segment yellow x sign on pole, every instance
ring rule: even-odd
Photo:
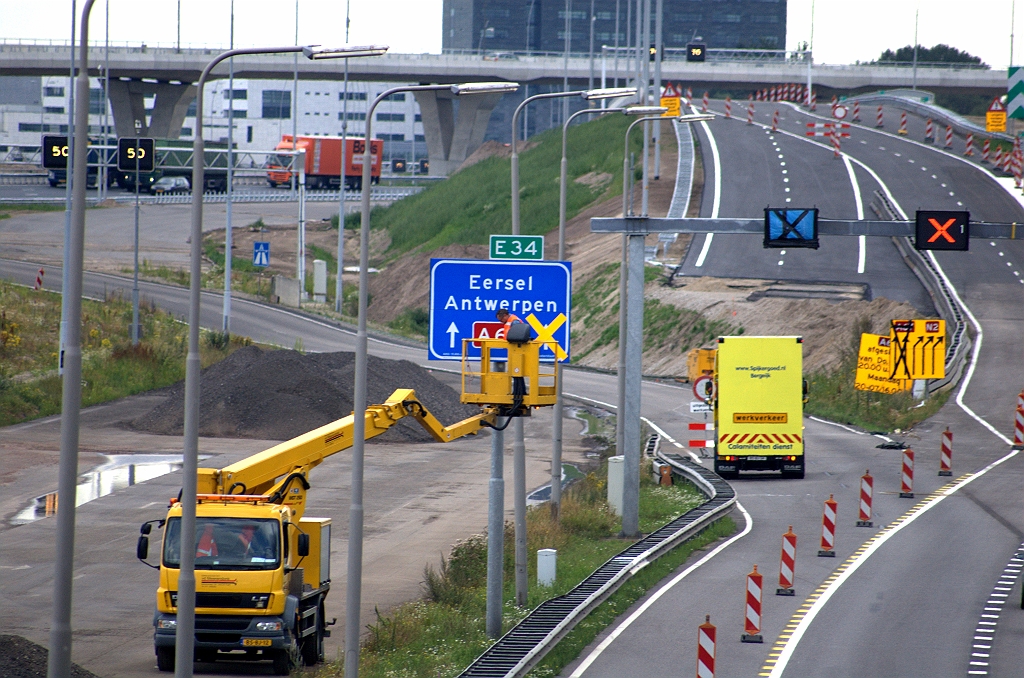
[[[566,360],[568,355],[553,336],[554,332],[558,330],[568,319],[564,314],[560,313],[555,317],[549,325],[545,326],[532,313],[525,318],[528,323],[538,335],[537,340],[544,343],[554,351],[558,361]]]

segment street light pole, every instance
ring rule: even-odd
[[[496,83],[492,82],[455,85],[425,85],[401,86],[388,89],[377,96],[367,108],[362,177],[359,283],[353,407],[352,488],[349,529],[346,610],[344,675],[348,678],[357,678],[359,669],[362,556],[364,515],[363,496],[364,455],[367,400],[367,341],[366,312],[368,301],[368,270],[370,223],[370,189],[372,158],[371,147],[373,111],[379,103],[396,93],[406,92],[451,90],[454,95],[511,92],[518,90],[518,83]]]
[[[347,158],[347,129],[349,65],[348,59],[344,59],[344,81],[342,95],[342,130],[339,185],[339,230],[336,256],[337,264],[335,299],[335,312],[341,315],[343,307],[343,276],[345,204]],[[346,44],[348,43],[350,22],[350,1],[346,0],[345,39]]]
[[[230,331],[231,299],[233,235],[232,225],[233,189],[233,166],[234,162],[233,145],[234,67],[232,58],[229,62],[228,119],[227,176],[226,197],[225,253],[224,274],[224,285],[222,329],[226,339]],[[234,49],[234,0],[230,2],[230,29],[229,48]]]
[[[138,285],[139,265],[139,218],[140,214],[139,195],[140,172],[139,163],[139,138],[142,124],[141,120],[134,120],[135,136],[135,196],[134,219],[134,258],[132,299],[133,317],[130,335],[133,347],[137,345],[140,337],[139,324],[139,289]]]

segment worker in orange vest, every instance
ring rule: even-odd
[[[507,337],[508,331],[514,323],[522,323],[521,319],[514,314],[510,313],[507,308],[500,308],[496,314],[497,319],[504,324],[502,331],[502,338]]]

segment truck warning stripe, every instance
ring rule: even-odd
[[[739,444],[748,443],[801,443],[802,439],[800,435],[794,434],[757,434],[747,433],[745,434],[728,434],[722,435],[720,439],[722,443],[735,443]]]

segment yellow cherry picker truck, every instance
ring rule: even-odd
[[[313,665],[323,660],[324,639],[329,633],[324,601],[330,589],[331,519],[305,516],[311,470],[330,456],[353,446],[354,415],[350,415],[222,468],[199,468],[195,554],[196,590],[195,644],[197,661],[235,660],[271,661],[276,675],[287,675],[296,662]],[[365,419],[365,439],[381,435],[404,417],[413,416],[437,442],[449,442],[495,425],[498,419],[530,415],[531,408],[554,405],[557,390],[555,366],[539,362],[540,341],[530,339],[529,325],[515,324],[506,339],[477,339],[483,356],[476,371],[463,352],[461,401],[482,406],[478,414],[446,427],[437,420],[411,389],[397,389],[384,403],[368,406]],[[180,533],[182,509],[180,501],[172,500],[165,518],[143,523],[137,546],[137,558],[159,571],[153,638],[159,670],[174,671],[177,593],[181,547]],[[154,522],[164,530],[158,565],[148,564],[149,538]],[[491,350],[507,351],[507,369],[499,372],[490,361]]]

